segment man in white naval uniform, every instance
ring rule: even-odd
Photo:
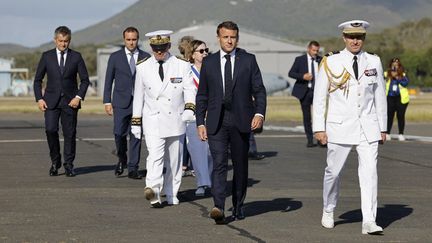
[[[313,107],[313,129],[316,139],[323,144],[328,144],[327,159],[327,166],[325,170],[323,186],[323,207],[322,226],[326,228],[334,228],[333,213],[338,201],[340,173],[353,146],[355,146],[358,156],[358,173],[361,192],[361,207],[363,219],[362,234],[381,234],[383,229],[376,225],[377,197],[377,166],[378,144],[380,140],[384,143],[387,120],[385,85],[381,61],[378,56],[362,51],[363,44],[366,36],[366,29],[370,23],[360,20],[343,22],[339,27],[342,31],[346,48],[339,52],[329,53],[321,62],[317,79],[315,85]]]
[[[184,120],[191,120],[194,116],[196,91],[193,81],[189,62],[180,59],[171,55],[168,51],[171,45],[169,36],[173,31],[162,30],[145,34],[150,38],[150,45],[152,49],[153,55],[142,63],[138,63],[136,69],[136,79],[134,91],[132,123],[132,133],[137,137],[141,136],[141,124],[148,152],[146,166],[147,170],[145,194],[146,199],[150,201],[152,207],[157,208],[163,207],[160,196],[162,188],[166,195],[168,205],[174,205],[179,203],[177,196],[182,176],[181,168],[184,136],[186,127]],[[162,172],[165,166],[166,170],[165,176]]]

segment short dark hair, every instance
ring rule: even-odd
[[[320,45],[318,41],[313,40],[309,42],[308,47],[315,46],[319,47]]]
[[[221,28],[225,28],[231,30],[236,30],[237,32],[237,37],[239,34],[239,29],[237,24],[231,21],[225,21],[221,23],[220,23],[217,28],[217,34],[219,37],[219,32]]]
[[[60,26],[56,28],[54,33],[54,37],[55,37],[59,34],[64,35],[62,36],[67,36],[71,37],[71,30],[66,26]]]
[[[139,38],[139,33],[138,29],[132,26],[128,27],[123,31],[123,38],[125,38],[125,34],[128,32],[136,32],[137,34],[138,40]]]

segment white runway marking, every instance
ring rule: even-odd
[[[300,134],[290,134],[282,135],[284,134],[276,135],[278,134],[272,135],[256,135],[256,137],[263,138],[305,138],[303,126],[292,127],[274,126],[270,125],[268,126],[264,126],[264,130],[269,131],[278,131],[291,132],[302,133]],[[46,142],[46,139],[15,139],[13,140],[0,140],[0,144],[3,143],[29,143]],[[408,142],[411,141],[432,142],[432,137],[420,136],[409,135],[405,135],[405,137]],[[77,141],[114,141],[114,138],[78,138]],[[396,134],[391,134],[392,141],[396,140],[398,135]],[[61,138],[60,141],[64,141]]]

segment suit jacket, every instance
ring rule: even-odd
[[[132,96],[135,84],[135,74],[131,74],[128,58],[124,48],[123,48],[111,54],[109,58],[106,73],[105,83],[104,88],[103,103],[112,103],[113,107],[126,108],[129,106],[132,100],[133,96]],[[151,56],[147,53],[138,49],[139,50],[137,63],[142,60]],[[114,92],[112,92],[112,87],[115,79]]]
[[[306,54],[296,57],[293,65],[290,70],[288,74],[289,77],[296,79],[292,92],[292,95],[298,98],[299,99],[303,99],[308,89],[308,85],[309,81],[303,79],[303,75],[308,72],[308,61],[307,54]],[[316,59],[317,63],[319,64],[322,58],[321,56],[317,56]],[[318,71],[319,70],[315,70],[315,81]]]
[[[193,82],[190,63],[170,55],[163,65],[164,69],[164,79],[162,83],[159,74],[159,63],[153,56],[137,66],[136,72],[136,82],[134,91],[133,106],[133,117],[142,117],[142,126],[144,135],[150,135],[162,138],[177,136],[184,134],[186,130],[186,126],[181,117],[184,111],[185,103],[195,103],[196,89]]]
[[[381,132],[387,131],[387,104],[385,90],[385,84],[381,62],[379,57],[375,55],[363,52],[358,56],[358,79],[355,78],[352,66],[353,55],[345,49],[339,53],[324,58],[321,63],[314,91],[313,110],[313,132],[326,131],[329,142],[343,144],[359,144],[361,132],[363,132],[368,142],[373,142],[381,139]],[[329,93],[329,88],[333,89],[335,83],[330,83],[327,75],[334,76],[338,76],[344,73],[349,75],[349,79],[342,89],[338,88],[333,92]],[[332,79],[339,84],[343,77]],[[327,95],[328,99],[327,117],[325,117]]]
[[[83,59],[80,53],[69,49],[67,51],[67,55],[63,74],[61,74],[57,57],[56,48],[45,52],[42,55],[37,68],[34,81],[34,92],[36,101],[42,99],[46,102],[48,109],[52,109],[56,108],[61,96],[64,96],[68,102],[74,98],[77,95],[84,99],[89,83],[88,73]],[[42,92],[42,84],[45,74],[47,74],[47,80],[44,95]],[[80,76],[80,84],[78,89],[77,74]]]
[[[233,120],[236,127],[243,133],[251,132],[251,123],[253,116],[257,113],[265,115],[266,109],[266,90],[263,84],[261,73],[254,55],[247,53],[244,49],[237,48],[236,50],[233,76],[232,107]],[[220,51],[210,55],[203,60],[200,76],[200,81],[198,91],[196,98],[196,114],[197,126],[206,125],[208,134],[215,134],[221,121],[220,117],[223,107],[223,102],[224,92],[221,65]]]

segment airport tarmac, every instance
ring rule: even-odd
[[[111,118],[100,115],[79,115],[77,153],[75,163],[76,177],[68,178],[63,175],[56,177],[48,177],[49,163],[48,147],[45,138],[42,113],[16,114],[2,113],[0,120],[0,242],[432,242],[432,211],[431,207],[432,197],[432,142],[427,142],[432,134],[432,124],[407,124],[406,134],[427,139],[409,139],[404,142],[392,140],[380,146],[378,167],[379,181],[377,223],[384,227],[384,236],[361,235],[360,196],[357,173],[357,155],[353,149],[343,172],[339,204],[335,212],[336,228],[327,230],[320,225],[322,209],[322,181],[325,164],[326,148],[306,148],[306,139],[302,133],[292,129],[278,129],[284,125],[293,128],[300,124],[291,123],[266,124],[268,129],[256,137],[259,151],[268,156],[263,160],[249,162],[249,186],[245,204],[246,220],[234,221],[226,225],[217,225],[207,216],[213,204],[210,196],[199,198],[194,197],[195,181],[194,177],[184,177],[179,194],[180,204],[159,209],[150,208],[143,194],[145,180],[132,180],[125,177],[115,178],[113,171],[116,158],[112,153],[114,149]],[[145,168],[146,148],[142,148],[141,169]],[[227,197],[225,214],[230,215],[231,197]]]

